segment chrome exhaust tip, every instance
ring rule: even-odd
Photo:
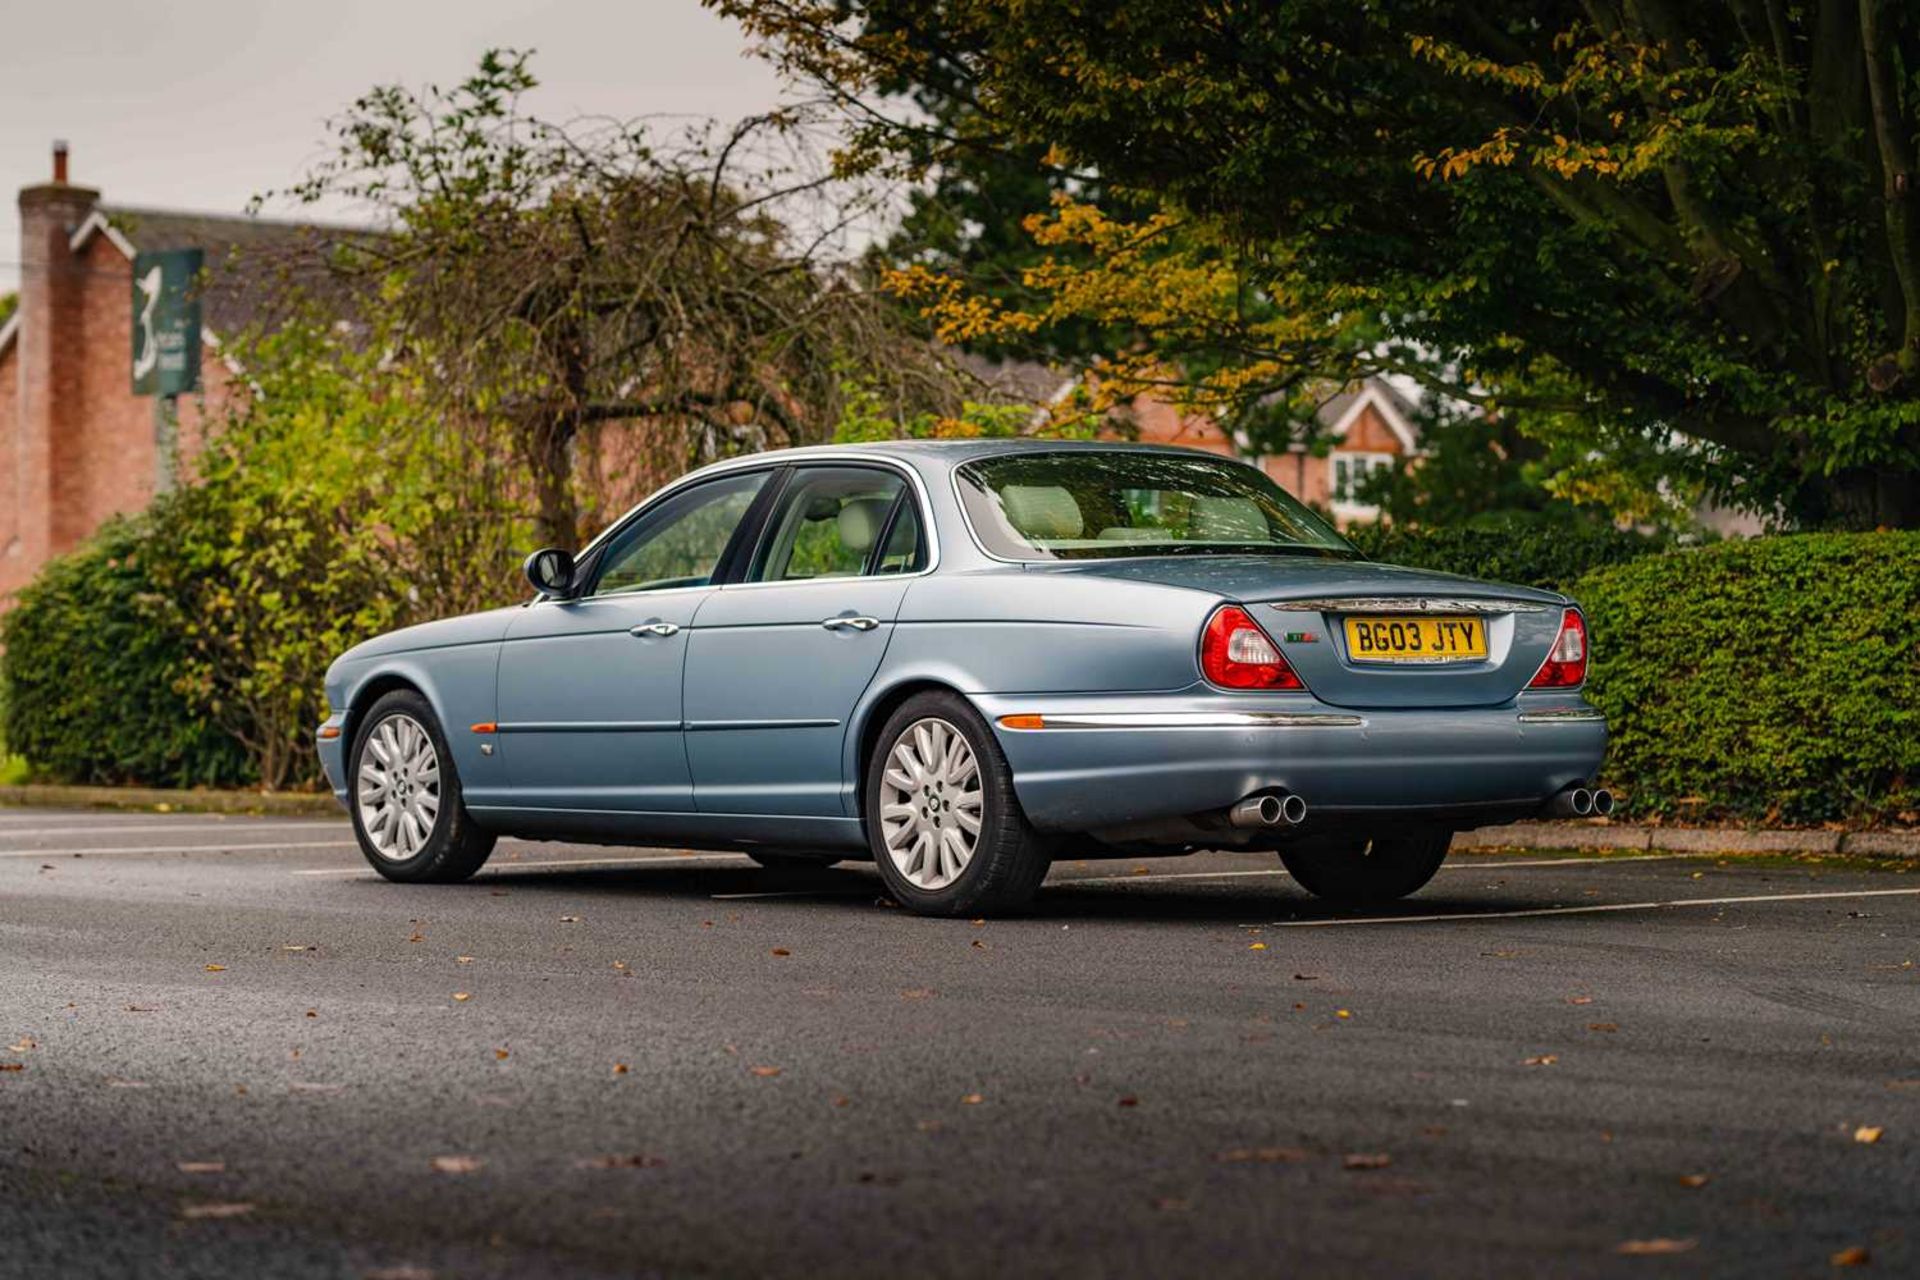
[[[1293,826],[1304,822],[1307,816],[1307,803],[1299,796],[1288,792],[1281,800],[1281,818],[1286,825]]]
[[[1560,817],[1587,817],[1593,815],[1595,808],[1595,793],[1587,788],[1575,786],[1559,792],[1547,802],[1546,811],[1549,816]]]
[[[1615,805],[1614,798],[1609,790],[1602,788],[1597,788],[1592,791],[1592,815],[1598,817],[1607,817],[1613,812]]]
[[[1228,820],[1232,826],[1242,828],[1270,827],[1280,825],[1283,820],[1285,807],[1280,797],[1270,794],[1247,797],[1236,803],[1228,812]]]

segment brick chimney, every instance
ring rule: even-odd
[[[69,454],[78,445],[81,423],[64,419],[77,416],[83,340],[82,289],[85,275],[69,249],[70,238],[97,205],[100,192],[68,182],[68,144],[60,140],[53,144],[53,181],[21,189],[18,196],[20,223],[20,286],[17,319],[18,416],[10,491],[0,488],[0,495],[16,499],[0,505],[13,511],[12,519],[0,514],[0,551],[7,561],[36,565],[72,546],[76,531],[61,528],[62,485],[77,473]],[[0,562],[0,580],[12,578],[6,563]]]

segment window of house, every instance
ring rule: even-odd
[[[1377,514],[1377,505],[1364,496],[1367,480],[1377,473],[1391,469],[1394,463],[1393,455],[1381,453],[1335,452],[1332,456],[1332,494],[1337,512],[1344,515]]]

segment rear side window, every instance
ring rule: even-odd
[[[750,581],[787,582],[853,577],[886,570],[887,563],[912,564],[917,553],[917,525],[898,517],[914,508],[904,480],[896,471],[876,467],[824,466],[798,468],[780,495],[748,577]]]
[[[1154,555],[1299,554],[1348,558],[1358,554],[1331,527],[1254,467],[1201,455],[1088,449],[1074,452],[1012,454],[970,462],[957,471],[959,491],[971,526],[988,553],[1010,560],[1088,559]]]

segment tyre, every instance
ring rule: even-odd
[[[837,866],[843,859],[838,857],[826,856],[815,857],[803,854],[792,854],[746,850],[746,855],[761,866],[772,870],[821,869]]]
[[[352,823],[359,846],[371,865],[385,878],[406,883],[453,883],[470,877],[485,863],[495,844],[495,836],[479,828],[465,808],[460,783],[442,730],[426,698],[411,690],[396,690],[381,697],[369,710],[364,726],[356,732],[349,766]]]
[[[1050,853],[1019,807],[1008,765],[987,725],[969,703],[952,692],[932,691],[912,697],[886,719],[866,768],[864,800],[866,827],[875,862],[892,897],[916,913],[940,916],[974,916],[1018,910],[1029,902],[1049,869]]]
[[[1424,887],[1442,865],[1451,841],[1451,832],[1442,829],[1379,838],[1318,841],[1280,850],[1280,856],[1287,870],[1300,885],[1316,896],[1341,905],[1380,904],[1404,898]]]

